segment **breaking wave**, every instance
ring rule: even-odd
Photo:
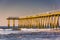
[[[4,34],[11,34],[14,33],[12,34],[19,33],[19,31],[10,29],[0,29],[0,33],[1,35]]]
[[[40,32],[36,33],[38,32],[35,33],[35,29],[34,31],[33,29],[34,33],[31,33],[32,30],[28,29],[29,30],[24,29],[21,31],[9,29],[0,29],[0,40],[30,40],[28,39],[33,40],[46,40],[44,39],[49,40],[53,40],[57,39],[55,40],[59,39],[60,40],[60,33],[48,33],[48,34],[45,32]]]

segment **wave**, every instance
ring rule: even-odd
[[[53,38],[60,37],[60,33],[52,33],[40,32],[35,32],[35,30],[35,29],[22,29],[21,31],[9,29],[0,29],[0,38],[16,38],[14,37],[21,38]],[[37,28],[36,31],[38,31],[38,30]],[[32,33],[33,31],[34,33]]]
[[[19,33],[19,31],[16,31],[15,29],[15,31],[11,29],[0,29],[0,34],[9,34],[13,33],[14,34]]]
[[[45,29],[46,30],[40,29],[22,29],[18,31],[18,30],[6,29],[0,29],[0,34],[14,34],[18,33],[23,34],[31,34],[33,32],[39,32],[47,30]]]
[[[56,35],[58,33],[59,35],[60,33],[60,32],[57,32],[56,31],[57,30],[54,31],[53,29],[23,29],[19,30],[7,29],[0,29],[0,34],[41,34],[41,32],[44,33],[48,32],[46,33],[48,34],[52,33],[55,34],[55,31],[56,32]]]

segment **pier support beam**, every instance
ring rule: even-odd
[[[55,28],[58,28],[59,24],[58,25],[59,21],[59,16],[55,16],[55,19],[54,22],[55,20],[54,24]]]
[[[10,20],[8,20],[8,28],[10,28]]]
[[[20,28],[20,20],[18,20],[18,28]]]
[[[15,20],[13,20],[13,28],[15,28]]]

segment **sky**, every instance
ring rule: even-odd
[[[0,0],[0,26],[7,26],[7,22],[6,18],[9,17],[18,17],[27,16],[34,15],[44,12],[52,11],[53,10],[58,10],[56,9],[60,10],[60,0]],[[17,26],[17,22],[16,20],[16,24]],[[12,26],[12,23],[11,24]]]

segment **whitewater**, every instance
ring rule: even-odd
[[[40,29],[22,29],[21,31],[19,30],[5,29],[0,29],[0,40],[60,40],[60,33],[52,33],[42,32],[40,31],[45,31],[47,30],[45,29],[46,30]],[[47,29],[48,31],[52,31],[49,29]]]

